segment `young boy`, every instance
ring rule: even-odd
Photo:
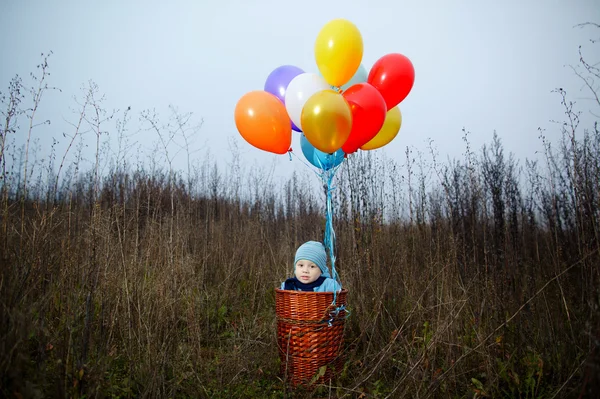
[[[293,290],[323,292],[331,292],[338,291],[342,289],[341,285],[335,280],[331,278],[327,265],[327,257],[323,243],[312,241],[308,241],[300,246],[296,252],[294,264],[294,273],[295,277],[289,278],[281,284],[281,289],[286,290]]]

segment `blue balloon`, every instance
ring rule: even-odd
[[[301,134],[300,142],[303,155],[314,166],[323,170],[328,170],[342,163],[345,158],[345,153],[341,148],[332,154],[325,153],[315,148],[307,139],[304,134]]]
[[[355,84],[367,82],[368,76],[368,72],[362,63],[359,67],[358,69],[354,75],[348,82],[341,86],[341,89],[344,91]]]

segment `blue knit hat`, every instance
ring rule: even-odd
[[[296,252],[294,263],[294,267],[299,260],[307,260],[312,262],[320,268],[323,277],[330,277],[329,271],[327,267],[327,257],[324,245],[320,242],[314,241],[308,241],[299,247]]]

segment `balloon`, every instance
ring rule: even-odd
[[[332,154],[328,154],[321,151],[315,148],[307,139],[303,133],[300,139],[300,141],[302,152],[306,159],[313,165],[320,169],[324,170],[328,170],[342,163],[345,158],[345,154],[341,149]]]
[[[292,79],[287,88],[285,95],[285,106],[290,119],[294,124],[302,130],[301,119],[302,110],[307,100],[314,94],[320,91],[331,88],[324,79],[313,73],[302,73]]]
[[[363,55],[363,42],[361,34],[357,27],[349,21],[344,19],[334,19],[324,25],[319,33],[315,42],[314,49],[315,58],[318,68],[327,82],[333,86],[339,87],[348,82],[356,72],[361,62]]]
[[[239,132],[248,143],[262,150],[279,154],[284,154],[289,150],[291,143],[291,124],[284,105],[277,97],[272,94],[265,91],[259,90],[249,92],[242,96],[236,105],[234,113],[236,126]]]
[[[301,69],[292,65],[282,65],[271,72],[267,78],[264,86],[264,90],[274,95],[278,98],[285,104],[285,95],[287,87],[293,78],[305,72]],[[301,131],[292,121],[292,129],[299,132]]]
[[[352,125],[352,113],[349,105],[342,95],[330,89],[326,89],[318,92],[311,96],[306,102],[302,111],[301,120],[301,126],[306,137],[315,148],[323,152],[331,154],[340,149],[349,136]]]
[[[386,102],[387,110],[390,110],[404,100],[411,90],[413,86],[415,77],[415,71],[412,63],[406,56],[396,53],[391,53],[380,58],[373,66],[370,71],[367,82],[376,87],[383,96]]]
[[[380,93],[374,87],[367,83],[359,83],[351,87],[342,94],[344,98],[348,101],[352,114],[352,128],[349,137],[342,147],[343,151],[348,154],[355,152],[359,147],[368,142],[375,137],[382,127],[386,118],[387,109],[385,101]]]
[[[384,146],[393,140],[399,132],[401,126],[402,120],[400,109],[396,106],[388,111],[386,117],[385,121],[381,129],[374,138],[364,145],[360,147],[363,150],[373,150]]]
[[[360,83],[367,82],[368,76],[368,72],[366,68],[365,68],[363,64],[360,64],[360,65],[353,77],[345,84],[340,87],[343,91],[347,90],[350,87],[356,84]]]
[[[352,78],[345,84],[339,87],[343,91],[344,91],[348,89],[350,87],[356,84],[360,83],[367,82],[368,76],[368,72],[366,68],[365,68],[363,64],[361,64],[356,72]],[[337,87],[333,86],[329,87],[337,91]],[[322,75],[319,71],[319,76],[323,77],[322,76]]]

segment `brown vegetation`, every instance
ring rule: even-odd
[[[103,110],[97,87],[90,83],[71,133],[68,157],[51,152],[44,162],[32,160],[31,133],[35,126],[35,107],[25,110],[19,103],[27,94],[19,78],[14,78],[4,99],[0,158],[1,168],[0,384],[3,397],[284,397],[293,395],[279,378],[273,289],[288,275],[295,248],[306,239],[321,239],[325,225],[322,194],[312,189],[311,180],[295,175],[279,188],[265,171],[243,169],[237,156],[225,172],[206,157],[183,173],[172,170],[173,157],[185,154],[193,161],[189,143],[195,131],[189,117],[174,109],[167,124],[150,112],[141,113],[141,123],[159,136],[158,146],[146,165],[136,158],[127,134],[128,112],[124,112],[110,135],[118,136],[118,149],[102,147],[112,117]],[[505,153],[498,135],[480,152],[472,151],[465,131],[465,159],[441,164],[433,147],[428,161],[407,151],[405,164],[369,152],[350,157],[337,175],[335,197],[338,271],[348,292],[351,315],[346,323],[346,369],[333,385],[320,388],[322,396],[417,398],[436,397],[591,397],[600,390],[600,132],[597,125],[582,130],[565,90],[556,91],[566,110],[561,143],[548,143],[540,131],[545,153],[540,164],[530,160],[523,165]],[[27,147],[20,149],[9,144],[19,118],[26,121]],[[37,106],[46,85],[47,61],[43,63],[31,98]],[[83,170],[81,138],[95,149],[90,169]],[[598,69],[582,61],[584,79],[598,77]]]

